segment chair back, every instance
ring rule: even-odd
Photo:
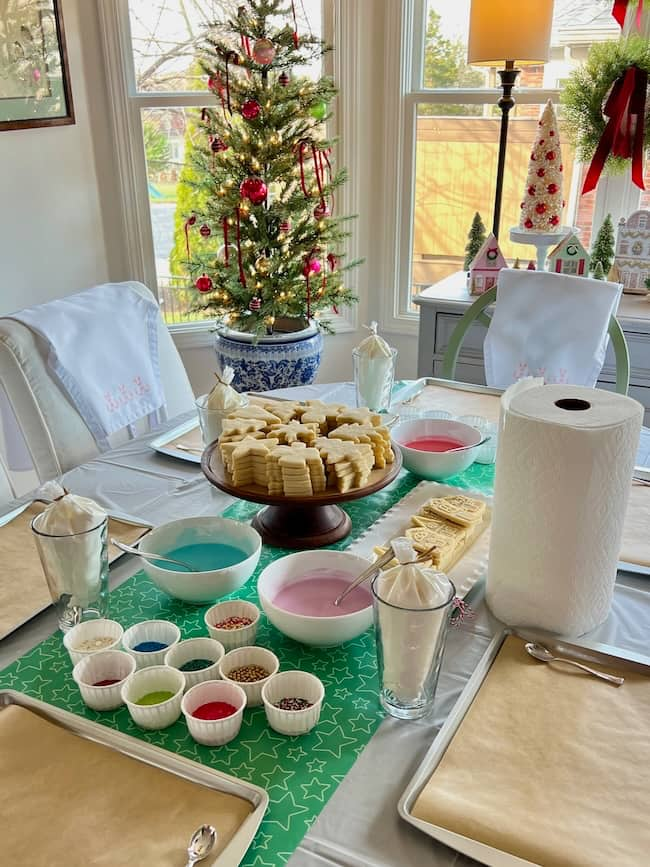
[[[0,378],[8,403],[22,435],[33,466],[41,481],[51,479],[97,456],[99,452],[95,439],[48,366],[48,348],[44,340],[17,320],[3,316],[0,320]],[[193,394],[183,363],[161,315],[158,325],[159,368],[166,402],[168,418],[193,409]],[[134,289],[145,298],[153,299],[152,293],[142,284],[128,283],[129,289]],[[129,438],[125,430],[111,437],[110,444],[115,447]],[[136,427],[136,433],[145,432],[148,427],[143,419]],[[12,455],[8,455],[10,468]]]

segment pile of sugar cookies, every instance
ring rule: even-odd
[[[435,546],[431,560],[419,564],[424,567],[432,567],[444,571],[455,564],[486,527],[487,507],[484,501],[459,494],[430,499],[420,509],[417,514],[411,517],[409,527],[404,534],[412,540],[414,548],[419,552],[424,552]],[[375,547],[374,552],[379,557],[388,551],[387,547]],[[392,560],[383,568],[388,569],[397,564],[397,560]]]
[[[381,416],[365,408],[350,408],[345,405],[311,400],[305,403],[283,402],[252,398],[249,406],[236,409],[224,420],[219,445],[222,461],[236,488],[254,485],[265,487],[270,495],[309,496],[333,488],[342,493],[366,485],[373,469],[384,468],[394,461],[389,432],[381,423]]]

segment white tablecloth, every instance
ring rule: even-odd
[[[289,867],[425,867],[459,867],[475,863],[423,835],[397,817],[396,804],[493,635],[502,627],[488,612],[479,595],[472,602],[477,616],[450,632],[433,715],[411,723],[386,718],[292,857]],[[203,478],[199,466],[158,455],[148,446],[148,438],[139,439],[65,475],[64,480],[69,490],[98,498],[107,509],[158,523],[185,515],[218,514],[231,503],[233,499],[211,487]],[[612,611],[606,623],[589,637],[595,642],[609,644],[647,655],[650,630],[650,578],[619,574]],[[48,610],[0,643],[0,669],[53,633],[57,626],[54,611]],[[328,400],[355,401],[348,385],[312,386],[290,394],[297,397],[313,396]],[[138,560],[125,556],[111,571],[111,586],[116,586],[139,569]],[[276,867],[259,860],[260,867]]]

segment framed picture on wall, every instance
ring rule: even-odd
[[[64,30],[59,0],[0,0],[0,131],[70,124],[75,122],[67,59]]]

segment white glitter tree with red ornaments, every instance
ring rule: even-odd
[[[535,233],[561,231],[561,215],[565,203],[563,199],[563,165],[557,119],[553,105],[549,99],[538,123],[538,131],[531,155],[525,190],[521,207],[520,228],[525,231]]]

